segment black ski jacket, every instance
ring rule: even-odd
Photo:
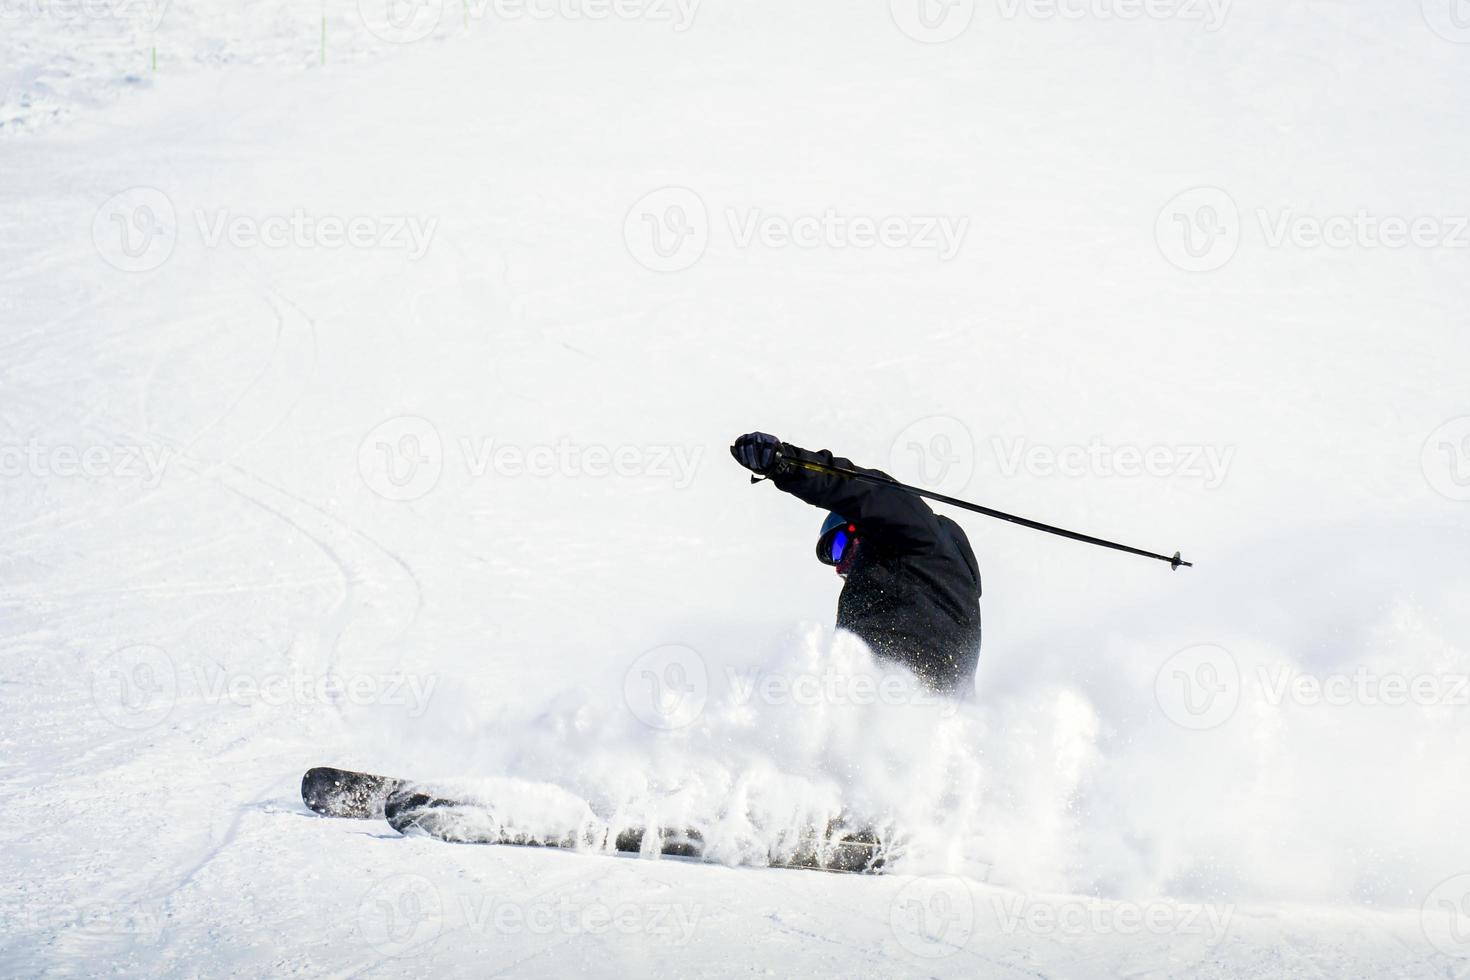
[[[860,546],[839,598],[837,625],[863,638],[876,655],[904,663],[937,689],[956,694],[970,694],[981,643],[980,578],[977,562],[964,531],[952,520],[935,514],[923,499],[911,493],[801,467],[797,461],[806,460],[853,469],[890,480],[886,473],[857,467],[825,450],[813,453],[782,442],[779,453],[783,459],[770,476],[778,488],[814,506],[837,513],[855,525]]]

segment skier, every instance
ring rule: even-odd
[[[938,691],[961,696],[971,693],[981,640],[980,598],[981,584],[977,562],[964,531],[952,520],[935,514],[921,498],[897,488],[891,489],[802,465],[808,463],[854,469],[889,480],[893,479],[877,470],[863,470],[825,450],[814,453],[783,442],[768,434],[756,432],[740,436],[730,449],[735,459],[759,478],[768,478],[781,490],[828,512],[817,542],[817,559],[833,567],[845,583],[838,601],[837,626],[861,637],[878,657],[902,663]]]

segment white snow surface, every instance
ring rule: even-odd
[[[390,21],[371,4],[0,2],[0,788],[0,975],[421,976],[1470,977],[1470,562],[1470,188],[1470,19],[1448,3],[1337,2],[841,3],[836,0],[402,5]],[[810,552],[821,514],[745,477],[725,447],[758,427],[981,503],[1197,561],[1186,571],[960,513],[985,575],[985,640],[973,701],[937,704],[830,624],[839,582]],[[718,863],[442,843],[310,814],[297,794],[302,771],[320,764],[467,783],[553,821],[700,828]],[[877,827],[898,850],[886,876],[860,878],[758,867],[782,834],[844,814]]]

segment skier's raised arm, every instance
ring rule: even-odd
[[[886,550],[912,553],[930,550],[946,539],[936,516],[923,499],[906,492],[856,480],[802,465],[803,461],[851,469],[888,479],[892,478],[881,471],[863,468],[826,450],[812,452],[781,441],[770,435],[758,432],[741,436],[731,448],[736,460],[756,474],[770,478],[778,488],[814,506],[840,515],[861,528],[865,537]]]

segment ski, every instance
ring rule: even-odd
[[[645,850],[645,840],[650,832],[643,828],[626,828],[616,832],[597,823],[540,834],[502,821],[487,803],[439,796],[422,787],[404,784],[390,793],[383,809],[389,825],[405,836],[427,836],[450,843],[548,847],[606,853],[655,853],[666,856],[704,859],[704,838],[697,830],[657,830],[658,838]],[[810,830],[786,853],[770,855],[769,866],[854,874],[882,874],[887,852],[872,832],[853,832],[835,824],[820,831]]]
[[[354,819],[382,819],[387,798],[405,781],[395,778],[329,767],[317,767],[309,770],[302,776],[301,793],[304,804],[316,813],[331,817]]]
[[[705,860],[705,841],[699,830],[658,829],[656,840],[648,840],[650,830],[636,827],[614,831],[593,817],[553,830],[518,827],[502,818],[491,804],[478,799],[457,799],[404,779],[330,767],[315,767],[304,773],[300,787],[304,804],[313,811],[324,816],[352,819],[385,819],[396,831],[407,836],[427,836],[451,843],[549,847],[601,853],[648,854]],[[769,866],[857,874],[882,874],[888,854],[881,841],[871,831],[853,830],[836,821],[824,829],[810,829],[769,857]]]

